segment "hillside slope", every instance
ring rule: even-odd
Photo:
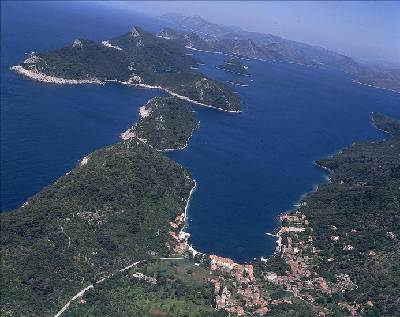
[[[195,103],[225,111],[240,112],[242,108],[240,98],[227,86],[208,77],[194,69],[199,61],[188,55],[183,45],[176,41],[168,41],[143,30],[138,27],[133,27],[131,31],[108,41],[104,41],[100,44],[89,40],[77,39],[70,45],[54,51],[45,53],[34,53],[19,65],[13,66],[11,69],[32,79],[45,82],[61,84],[81,84],[90,83],[103,84],[108,81],[116,81],[124,84],[137,85],[144,87],[165,89],[171,94]]]
[[[246,57],[272,61],[296,63],[311,66],[333,68],[344,72],[350,75],[356,81],[368,85],[400,92],[400,78],[398,69],[385,68],[362,65],[350,57],[344,55],[324,48],[303,43],[289,40],[270,34],[266,34],[254,32],[248,32],[236,27],[225,26],[209,22],[198,16],[185,16],[177,14],[168,14],[160,17],[164,24],[170,28],[175,28],[185,34],[185,37],[196,35],[200,38],[195,41],[186,41],[186,45],[193,48],[210,51],[217,51],[225,53],[238,55]],[[163,30],[160,34],[165,33]]]
[[[81,289],[98,280],[137,261],[153,258],[166,257],[171,254],[170,246],[174,244],[170,236],[170,221],[174,220],[184,209],[194,182],[187,170],[136,139],[131,139],[94,152],[85,158],[67,175],[60,178],[57,182],[30,199],[19,209],[1,214],[1,262],[2,268],[1,289],[1,316],[48,316],[56,313],[64,303]]]

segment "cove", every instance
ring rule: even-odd
[[[194,134],[186,151],[170,153],[170,157],[189,168],[193,174],[198,186],[192,198],[189,210],[189,223],[190,243],[200,251],[228,257],[240,262],[247,261],[274,253],[275,239],[265,234],[277,228],[279,213],[291,210],[304,193],[314,190],[314,186],[325,181],[326,173],[312,163],[356,142],[385,138],[384,134],[374,128],[371,121],[371,111],[380,111],[400,119],[400,94],[358,85],[342,73],[290,64],[271,63],[251,60],[243,62],[252,74],[250,80],[214,68],[226,58],[222,55],[196,52],[196,56],[206,64],[200,69],[208,75],[221,81],[238,80],[249,82],[251,87],[232,86],[241,96],[244,101],[244,112],[240,114],[226,114],[206,109],[196,108],[200,121],[200,129]]]
[[[200,251],[228,257],[240,262],[271,254],[274,249],[274,239],[264,233],[274,231],[280,213],[291,209],[303,194],[312,190],[315,185],[325,181],[326,174],[313,165],[314,160],[330,155],[354,142],[383,138],[384,134],[377,132],[370,122],[371,111],[380,111],[394,117],[400,118],[400,98],[398,94],[354,84],[348,77],[336,72],[288,64],[269,63],[258,61],[244,61],[252,75],[249,79],[215,69],[215,65],[222,62],[225,56],[195,52],[205,64],[200,69],[213,78],[225,81],[231,79],[252,80],[249,87],[233,87],[244,99],[244,112],[240,114],[229,114],[194,106],[201,121],[199,129],[193,135],[186,150],[167,155],[189,168],[198,183],[192,198],[189,210],[189,230],[194,247]],[[137,120],[137,108],[159,92],[152,90],[145,90],[111,84],[106,86],[55,86],[36,83],[20,77],[9,71],[8,67],[23,59],[25,53],[31,50],[47,50],[70,44],[77,37],[103,40],[126,31],[135,23],[152,32],[157,26],[149,19],[126,13],[100,9],[96,12],[74,12],[44,5],[6,3],[2,8],[2,80],[1,137],[2,167],[1,210],[11,210],[70,170],[82,157],[96,149],[117,142],[119,134]],[[20,10],[30,11],[21,18]]]

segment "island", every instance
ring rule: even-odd
[[[250,74],[248,70],[248,67],[242,64],[240,60],[237,58],[230,58],[232,59],[224,60],[226,61],[222,64],[217,65],[216,68],[221,70],[239,75],[244,76],[250,76]]]
[[[242,81],[236,80],[228,80],[227,82],[230,84],[237,86],[243,87],[247,87],[250,85],[247,83]]]
[[[185,231],[188,203],[197,184],[188,170],[164,156],[160,152],[183,149],[199,123],[193,112],[192,105],[200,105],[229,112],[241,112],[241,99],[226,86],[191,69],[198,61],[186,55],[184,47],[157,37],[134,27],[128,34],[100,43],[79,39],[71,45],[49,53],[33,53],[21,64],[11,68],[16,72],[37,81],[55,84],[105,84],[110,81],[147,88],[164,89],[171,96],[155,97],[139,109],[140,120],[121,135],[121,142],[85,155],[75,168],[36,195],[30,198],[18,209],[0,215],[2,231],[1,240],[2,254],[1,315],[58,316],[70,312],[77,299],[83,302],[83,295],[96,286],[106,285],[112,277],[122,277],[134,267],[161,270],[171,263],[178,261],[176,273],[184,275],[183,267],[193,267],[192,271],[199,274],[199,283],[186,280],[194,290],[181,295],[188,300],[185,310],[188,314],[192,309],[206,316],[222,316],[212,308],[212,287],[208,283],[205,269],[197,268],[192,260],[184,262],[183,253],[198,254],[188,243],[189,236]],[[183,286],[179,283],[172,288],[165,287],[160,294],[177,297]],[[134,280],[155,281],[139,272]],[[148,306],[150,314],[159,312],[158,307]],[[199,299],[202,292],[204,300]]]
[[[140,121],[120,135],[125,140],[135,137],[154,148],[160,151],[166,151],[181,150],[187,147],[188,141],[194,131],[199,126],[199,122],[195,117],[191,105],[187,102],[175,97],[156,97],[151,99],[148,103],[140,108]]]
[[[237,27],[227,26],[210,22],[199,16],[187,16],[173,13],[160,16],[167,27],[158,34],[165,34],[167,39],[183,41],[187,47],[193,50],[207,51],[220,54],[231,55],[271,62],[281,62],[312,67],[336,69],[347,74],[357,83],[376,88],[389,90],[395,92],[400,92],[400,70],[396,68],[365,65],[348,56],[320,47],[283,38],[272,34],[247,31]]]
[[[133,27],[131,31],[115,38],[99,43],[90,40],[76,39],[72,44],[61,49],[46,53],[40,53],[32,52],[24,62],[11,68],[16,72],[35,80],[49,83],[64,84],[104,84],[111,81],[140,87],[161,89],[178,98],[207,107],[229,112],[242,112],[241,99],[227,86],[209,78],[195,69],[200,61],[187,54],[185,47],[178,42],[167,40],[145,31],[138,27]]]
[[[314,163],[329,172],[329,180],[304,197],[293,211],[280,215],[281,227],[269,234],[277,239],[275,254],[250,263],[236,263],[231,259],[212,254],[203,254],[191,246],[186,228],[188,205],[197,185],[189,170],[165,156],[162,152],[183,149],[198,125],[192,106],[199,104],[225,111],[241,111],[240,98],[226,86],[191,69],[198,61],[185,54],[185,47],[178,41],[155,36],[135,27],[128,34],[100,43],[78,39],[70,46],[48,53],[34,53],[20,65],[14,66],[13,70],[35,80],[60,84],[104,84],[108,81],[116,81],[122,84],[164,89],[170,95],[153,98],[139,109],[140,120],[123,133],[119,142],[86,155],[71,171],[26,201],[19,209],[0,214],[2,267],[0,312],[2,316],[184,316],[196,317],[257,316],[281,317],[286,316],[372,316],[391,317],[400,315],[398,300],[400,280],[399,268],[400,258],[400,122],[383,114],[372,113],[373,125],[388,134],[386,140],[357,143],[328,158]]]
[[[192,316],[282,316],[286,314],[301,316],[367,316],[374,314],[387,317],[398,315],[399,308],[396,302],[400,280],[396,270],[400,246],[398,235],[400,208],[397,203],[400,180],[400,122],[379,113],[373,113],[375,127],[392,134],[388,140],[355,144],[341,153],[315,163],[330,171],[330,180],[304,197],[294,211],[281,215],[282,227],[275,233],[277,244],[275,255],[252,263],[240,264],[224,257],[199,253],[188,244],[188,234],[184,231],[188,203],[196,185],[189,171],[164,156],[135,136],[88,155],[69,173],[29,200],[19,209],[1,215],[2,231],[1,240],[3,255],[2,314],[40,316],[44,314],[59,316],[129,316],[137,314],[151,316],[173,314]],[[157,98],[141,109],[145,118],[149,107],[163,104]]]

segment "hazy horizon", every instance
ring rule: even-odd
[[[191,1],[140,1],[136,2],[116,1],[114,2],[95,2],[104,5],[109,5],[119,9],[130,10],[151,16],[157,16],[169,13],[177,13],[185,15],[197,15],[212,23],[239,27],[247,31],[253,31],[263,33],[268,33],[289,39],[323,47],[352,57],[359,61],[378,62],[383,62],[400,67],[400,40],[396,30],[400,30],[400,2],[358,2],[354,1],[344,2],[337,1],[321,2],[294,2],[290,1],[280,2],[264,2],[260,1],[252,2]]]

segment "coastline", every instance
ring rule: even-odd
[[[184,249],[191,254],[194,259],[196,255],[204,255],[203,253],[196,250],[190,245],[188,241],[190,237],[190,233],[186,231],[189,225],[188,221],[189,217],[188,212],[190,206],[190,202],[194,193],[197,188],[197,184],[196,180],[192,177],[194,184],[190,191],[185,203],[185,206],[183,214],[183,226],[180,228],[176,243],[183,244],[183,249]],[[123,142],[132,138],[137,138],[141,142],[145,144],[151,148],[157,151],[162,153],[183,150],[188,147],[189,140],[194,135],[194,131],[198,129],[200,125],[200,120],[197,125],[193,128],[189,137],[187,138],[184,146],[178,148],[164,149],[158,149],[153,146],[147,142],[147,140],[140,138],[136,136],[133,130],[138,123],[137,122],[131,127],[126,130],[119,135]],[[140,107],[139,114],[140,120],[145,117],[149,115],[145,108],[151,101],[154,98],[148,100],[146,104]],[[177,217],[178,218],[182,216],[182,214],[178,214]],[[123,82],[121,83],[130,85],[132,84]],[[153,89],[159,88],[151,86]]]
[[[160,89],[175,97],[188,102],[205,107],[225,112],[234,113],[239,113],[243,111],[228,110],[200,102],[174,92],[172,90],[159,86],[154,86],[142,83],[140,83],[141,78],[136,78],[140,82],[134,83],[129,81],[107,80],[102,81],[97,78],[85,79],[80,80],[76,79],[68,79],[47,75],[36,70],[28,70],[19,65],[11,66],[10,70],[34,81],[59,85],[64,85],[95,84],[104,85],[108,82],[113,82],[125,85],[128,85],[140,88],[155,89]],[[184,238],[178,242],[183,242],[188,252],[194,257],[198,254],[203,254],[195,249],[188,242],[190,235],[187,231],[188,225],[188,211],[191,198],[198,185],[194,179],[194,185],[190,192],[186,202],[184,213],[184,226],[180,229],[179,236]],[[188,147],[188,143],[194,132],[199,127],[199,123],[195,128],[193,128],[190,135],[183,146],[175,148],[159,149],[154,148],[151,144],[148,144],[147,140],[140,138],[136,138],[141,142],[154,149],[160,152],[169,152],[179,150],[183,150]],[[91,288],[89,285],[88,288],[86,288],[72,298],[60,312],[60,314],[67,309],[71,301],[73,301],[77,298],[82,296],[84,292]],[[120,135],[122,140],[125,140],[136,136],[131,132],[131,127]]]
[[[137,137],[134,131],[133,131],[137,123],[136,123],[132,126],[120,134],[120,139],[124,141],[135,137],[141,142],[145,144],[155,150],[159,152],[164,153],[176,151],[180,151],[186,149],[190,140],[193,135],[195,130],[197,130],[200,126],[200,120],[199,122],[194,129],[193,127],[190,135],[186,140],[184,145],[180,147],[174,148],[170,148],[160,149],[156,148],[147,142],[147,140],[142,138]]]
[[[215,65],[216,69],[224,71],[230,73],[241,76],[246,77],[251,77],[251,74],[240,73],[238,72],[232,71],[226,68],[222,67],[221,67],[217,65],[216,67]]]
[[[204,255],[204,253],[202,253],[194,249],[193,247],[188,241],[190,237],[190,232],[189,234],[186,230],[188,227],[189,216],[188,211],[190,206],[190,202],[195,191],[196,191],[197,187],[197,183],[195,179],[193,177],[194,185],[189,193],[189,194],[184,211],[184,226],[181,228],[180,233],[181,233],[187,237],[186,242],[188,249],[193,257],[194,258],[197,254]]]
[[[163,152],[168,152],[177,151],[181,151],[187,148],[189,144],[188,144],[190,140],[193,135],[195,130],[199,129],[200,125],[200,121],[199,121],[195,128],[193,128],[190,135],[187,139],[184,146],[176,148],[169,148],[161,150],[158,151]]]
[[[133,84],[125,82],[120,82],[123,84],[132,85],[137,87],[153,89],[158,89],[162,90],[166,92],[172,96],[179,98],[179,99],[187,101],[191,103],[205,107],[210,108],[221,111],[231,113],[240,113],[243,111],[239,110],[228,110],[203,103],[196,101],[185,96],[180,95],[166,88],[164,88],[160,86],[150,86],[152,85],[137,83],[139,84]]]
[[[60,85],[67,84],[75,85],[84,84],[93,84],[104,85],[108,82],[115,82],[119,83],[123,85],[127,85],[136,87],[152,89],[159,89],[166,92],[170,95],[189,102],[194,104],[224,112],[233,113],[241,113],[243,110],[228,110],[221,108],[217,107],[197,101],[185,96],[180,95],[166,88],[159,86],[154,86],[146,84],[138,83],[132,83],[127,81],[111,80],[102,81],[96,78],[86,79],[66,79],[59,77],[51,76],[41,73],[37,71],[27,70],[19,65],[15,65],[10,67],[10,71],[11,70],[17,73],[35,81],[54,84]]]
[[[161,260],[182,259],[184,258],[172,257],[159,257],[157,258],[144,259],[142,260],[133,262],[122,268],[115,271],[85,287],[75,294],[53,317],[59,317],[66,312],[72,303],[78,299],[83,297],[84,294],[91,289],[93,289],[96,285],[101,283],[117,274],[124,272],[139,264],[158,259]],[[190,235],[186,230],[188,226],[188,211],[190,204],[191,198],[197,187],[197,181],[192,177],[194,184],[190,191],[185,203],[185,206],[183,215],[184,225],[180,228],[179,235],[180,241],[176,241],[183,243],[191,255],[195,258],[198,254],[202,255],[204,254],[194,249],[188,242]],[[178,213],[177,217],[181,216]],[[180,255],[185,255],[183,254],[177,254]],[[83,160],[86,158],[84,156]]]
[[[186,187],[185,194],[183,195],[179,210],[177,210],[177,213],[180,214],[184,206],[183,218],[184,222],[183,226],[179,230],[179,237],[182,236],[185,238],[184,244],[187,246],[187,250],[184,254],[185,257],[189,257],[188,252],[190,251],[193,256],[193,261],[197,254],[208,258],[208,254],[204,254],[199,252],[193,248],[193,246],[189,244],[190,236],[189,229],[189,221],[190,217],[189,213],[190,203],[194,193],[197,189],[197,183],[195,179],[190,176],[185,176],[189,179],[190,177],[194,183],[193,188],[191,181]],[[132,263],[122,269],[116,270],[111,274],[106,276],[95,282],[91,281],[88,282],[93,284],[86,287],[76,294],[54,317],[58,317],[62,314],[67,310],[68,310],[71,303],[76,300],[80,300],[86,292],[87,293],[98,284],[115,275],[120,278],[119,272],[123,272],[129,269],[128,275],[136,272],[137,268],[132,268],[136,265],[140,263],[145,263],[145,265],[152,260],[148,260],[144,259],[144,260]],[[279,227],[274,229],[274,232],[279,229],[279,231],[275,234],[271,234],[267,233],[267,235],[273,236],[277,238],[275,252],[284,252],[286,247],[281,244],[286,241],[281,239],[285,239],[285,235],[289,235],[290,231],[284,231],[284,228],[290,228],[292,225],[286,225],[286,222],[283,223],[287,217],[292,215],[296,213],[300,204],[289,211],[286,212],[279,215],[280,221]],[[183,150],[187,147],[191,137],[192,137],[194,132],[198,127],[192,129],[190,136],[188,137],[184,146],[180,148],[176,148],[166,149],[161,150],[154,148],[151,144],[147,143],[146,139],[137,138],[140,142],[144,143],[148,146],[160,152],[167,152],[179,150]],[[121,84],[132,85],[139,88],[160,89],[165,91],[171,94],[169,90],[156,86],[150,87],[143,84],[135,84],[126,82],[122,82],[115,80],[104,80],[106,81],[99,84],[104,85],[107,81],[113,82],[117,82]],[[96,84],[96,82],[75,82],[71,83],[63,82],[55,82],[53,81],[49,83],[60,84]],[[319,164],[317,161],[312,162],[319,168],[325,169],[327,171],[331,173],[332,171],[324,166]],[[311,191],[308,191],[304,193],[302,197],[304,197],[317,190],[318,190],[318,186]],[[262,257],[259,261],[266,262],[274,255],[270,254],[266,259]],[[87,164],[87,157],[84,157],[81,162],[80,161],[81,166]],[[232,112],[226,110],[210,106],[208,107],[227,112]],[[53,78],[57,80],[66,80],[66,79],[49,76],[46,77]],[[39,81],[46,83],[46,80],[35,79],[31,78],[31,79]],[[122,133],[121,134],[121,139],[123,134],[127,133],[131,129],[129,129]],[[171,258],[157,258],[162,260],[169,259],[173,259]],[[163,222],[164,224],[166,224],[168,228],[168,222]],[[190,102],[197,104],[194,100]],[[386,88],[374,87],[377,88],[384,89]],[[388,131],[380,130],[388,133]],[[134,138],[135,134],[131,137]],[[182,96],[180,96],[186,98],[188,97]],[[142,113],[141,115],[142,119],[143,117]],[[197,265],[199,263],[193,263]],[[191,188],[189,192],[190,186]],[[200,257],[196,258],[199,259]]]
[[[278,63],[284,63],[291,64],[308,67],[318,67],[318,65],[306,64],[293,61],[284,61],[270,60],[266,60],[261,58],[251,57],[245,57],[237,56],[238,58],[246,60],[255,60],[263,62]],[[373,88],[390,91],[396,93],[400,94],[400,91],[394,89],[382,87],[374,85],[361,82],[356,79],[350,79],[355,83]],[[228,56],[234,55],[236,54],[222,53],[224,52],[214,51],[209,51],[198,49],[194,47],[186,46],[187,49],[191,49],[192,50],[201,52],[208,53],[223,55]],[[246,75],[240,74],[223,69],[219,68],[216,66],[217,69],[243,76],[249,77],[252,75]]]
[[[372,112],[371,115],[371,120],[373,125],[375,129],[389,135],[390,137],[390,131],[388,131],[378,127],[375,122],[374,117],[374,112]]]
[[[235,113],[239,113],[243,111],[231,111],[209,105],[193,100],[188,97],[180,95],[166,88],[159,86],[154,86],[140,83],[136,84],[133,83],[115,80],[111,80],[101,81],[95,78],[86,80],[72,80],[50,76],[37,72],[27,70],[22,67],[17,65],[9,68],[17,73],[36,81],[48,83],[59,84],[97,84],[104,85],[108,82],[116,82],[124,85],[128,85],[141,88],[156,89],[162,90],[173,96],[191,103],[226,112]],[[159,152],[169,152],[183,150],[188,147],[188,143],[194,132],[199,126],[193,129],[191,134],[184,146],[176,148],[162,149],[156,149],[144,139],[140,138],[137,138],[139,141],[154,149]],[[400,92],[394,90],[363,83],[355,80],[352,81],[358,84],[380,89],[388,90],[399,94]],[[188,209],[192,193],[197,187],[196,181],[194,179],[195,185],[190,193],[185,210],[185,219],[187,219],[187,209]],[[321,165],[314,161],[314,165],[332,174],[332,171],[328,168]],[[297,207],[287,212],[280,214],[280,217],[291,214],[296,212]],[[204,51],[187,47],[187,48],[208,53],[212,53],[228,55],[220,52]],[[318,189],[318,184],[313,191],[306,192],[301,196],[302,198],[308,195],[309,193],[314,192]],[[185,231],[186,225],[182,228],[181,232],[190,236],[190,234]],[[129,128],[120,135],[123,140],[127,140],[121,136],[128,132],[132,128]],[[377,128],[377,129],[386,133],[390,133],[387,131]],[[219,69],[225,71],[227,70],[216,67]],[[278,237],[278,233],[274,236]],[[287,62],[297,64],[299,63]],[[24,205],[28,203],[25,201]]]
[[[60,84],[58,85],[66,84],[71,85],[88,84],[92,84],[105,85],[105,82],[100,80],[96,78],[86,79],[66,79],[58,77],[53,76],[49,76],[39,72],[25,69],[21,65],[10,66],[10,70],[11,70],[17,73],[35,81],[54,84]]]
[[[241,87],[249,87],[249,84],[242,84],[234,82],[235,81],[228,80],[227,83],[229,83],[229,84]]]
[[[355,79],[353,79],[352,82],[357,84],[373,88],[384,90],[390,91],[395,93],[400,94],[400,91],[394,90],[395,89],[386,88],[374,85],[361,82]]]

